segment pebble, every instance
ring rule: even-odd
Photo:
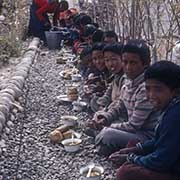
[[[1,149],[2,148],[6,147],[5,140],[3,139],[1,139],[0,144]]]
[[[8,121],[7,124],[7,125],[9,128],[13,128],[14,126],[13,122],[12,121]],[[13,116],[13,115],[12,114],[12,116]],[[11,118],[11,120],[12,120],[12,119]]]
[[[4,21],[5,20],[5,16],[1,15],[0,16],[0,21]]]

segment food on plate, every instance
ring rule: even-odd
[[[78,91],[76,87],[72,87],[68,89],[68,93],[67,94],[68,98],[73,101],[78,99]]]

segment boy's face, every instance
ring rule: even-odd
[[[88,66],[86,67],[91,67],[92,65],[92,58],[91,54],[90,54],[86,55],[86,56],[82,58],[82,61],[83,65]]]
[[[83,37],[83,40],[90,45],[93,43],[92,40],[92,36],[90,35],[86,37]]]
[[[105,69],[106,68],[103,55],[103,51],[98,50],[94,50],[92,53],[92,57],[93,63],[96,68],[101,71]]]
[[[175,94],[175,90],[171,90],[168,86],[161,82],[154,79],[147,79],[145,83],[146,83],[146,93],[149,100],[151,102],[155,109],[160,110],[164,109],[168,104],[174,96]]]
[[[123,52],[122,59],[123,69],[125,74],[126,74],[129,79],[133,80],[139,75],[142,73],[143,73],[145,66],[141,60],[139,55],[134,53],[125,52],[124,54]]]
[[[107,51],[105,52],[104,53],[104,58],[105,64],[108,70],[113,73],[117,73],[121,71],[122,71],[122,63],[121,56],[118,54],[108,51]]]

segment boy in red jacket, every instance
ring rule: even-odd
[[[53,13],[53,25],[57,25],[58,15],[59,17],[59,12],[61,12],[68,9],[68,2],[66,1],[61,1],[59,4],[58,0],[33,0],[32,4],[30,8],[30,18],[29,25],[28,34],[33,36],[38,37],[42,40],[43,40],[46,45],[45,31],[47,31],[51,28],[51,24],[48,15],[48,13]]]

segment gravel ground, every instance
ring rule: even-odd
[[[65,84],[70,83],[70,81],[65,81],[59,76],[59,72],[64,69],[64,65],[56,64],[56,59],[60,55],[61,51],[49,51],[43,48],[40,55],[31,68],[30,73],[25,85],[23,97],[19,99],[21,104],[24,108],[24,112],[14,111],[11,116],[12,123],[3,135],[5,142],[1,142],[1,147],[4,146],[2,154],[0,158],[0,179],[9,180],[53,180],[80,180],[82,179],[79,173],[80,168],[92,161],[99,165],[103,165],[105,172],[102,179],[107,180],[111,180],[115,179],[115,168],[108,162],[104,158],[100,157],[96,154],[92,139],[83,134],[82,138],[83,142],[79,152],[72,154],[65,152],[61,144],[52,144],[50,141],[48,136],[50,132],[60,125],[60,116],[69,114],[78,116],[80,122],[85,121],[92,116],[86,112],[77,113],[72,111],[72,105],[60,105],[56,97],[61,94],[66,94],[66,89]],[[80,127],[75,130],[81,132]]]

